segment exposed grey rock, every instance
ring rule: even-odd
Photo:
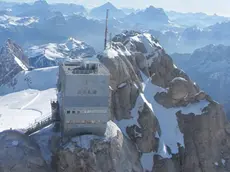
[[[0,166],[1,172],[32,172],[30,171],[37,172],[50,172],[50,170],[41,155],[38,145],[32,140],[27,136],[17,131],[9,130],[10,131],[5,131],[1,133],[0,134]]]
[[[21,47],[14,43],[10,40],[8,40],[5,44],[0,50],[0,85],[4,84],[8,84],[15,85],[17,81],[13,81],[12,78],[18,74],[19,72],[24,70],[27,69],[28,65],[28,59],[25,55]]]
[[[65,145],[57,152],[56,157],[56,162],[57,172],[69,172],[78,171],[87,172],[85,171],[92,172],[90,171],[97,172],[106,172],[110,171],[119,172],[125,171],[130,172],[136,172],[143,171],[139,160],[140,156],[136,149],[135,145],[129,140],[123,136],[119,128],[114,123],[110,121],[108,124],[107,131],[105,137],[89,136],[81,136],[77,137],[73,140]]]
[[[222,172],[229,171],[229,162],[224,160],[229,159],[230,142],[230,138],[226,131],[227,128],[229,128],[229,124],[226,119],[226,116],[223,110],[222,106],[216,103],[210,103],[209,106],[204,109],[202,115],[193,115],[195,114],[184,115],[180,112],[176,113],[179,119],[179,126],[184,135],[185,147],[185,160],[183,166],[183,171],[190,172],[195,172],[193,171],[200,172]],[[225,162],[225,164],[221,163],[221,160]]]
[[[135,125],[127,128],[126,130],[128,135],[131,139],[133,141],[137,144],[138,150],[143,153],[148,153],[153,151],[157,151],[158,147],[158,140],[159,139],[155,138],[156,132],[158,132],[160,136],[161,134],[160,127],[157,119],[153,113],[145,103],[143,109],[141,112],[137,112],[139,113],[138,123],[140,124],[140,127],[139,127]]]

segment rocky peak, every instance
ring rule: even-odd
[[[39,8],[44,8],[48,9],[49,7],[49,5],[46,0],[38,0],[36,1],[35,1],[33,5]]]
[[[107,124],[107,129],[104,137],[88,135],[75,137],[69,140],[63,140],[64,142],[60,147],[56,147],[59,138],[55,137],[48,141],[50,145],[46,146],[42,145],[43,152],[52,149],[52,165],[57,172],[87,171],[92,172],[97,171],[106,172],[110,171],[121,172],[125,171],[130,172],[148,171],[161,172],[225,172],[229,171],[230,147],[230,126],[227,120],[222,106],[213,100],[208,94],[201,90],[197,84],[192,81],[188,75],[176,66],[171,58],[164,50],[158,42],[148,33],[143,33],[132,31],[117,35],[113,40],[111,47],[107,48],[104,52],[97,55],[98,59],[107,67],[110,72],[111,107],[110,108],[114,123],[110,120]],[[47,136],[40,131],[32,135],[40,139],[40,145]]]
[[[28,64],[28,59],[26,55],[24,53],[21,47],[9,39],[8,39],[3,47],[1,48],[0,53],[0,85],[5,84],[6,84],[11,81],[11,79],[21,71],[23,70],[27,70],[29,65]]]
[[[101,6],[101,8],[103,8],[113,10],[114,10],[118,9],[110,2],[108,2]]]

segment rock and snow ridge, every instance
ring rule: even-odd
[[[127,32],[116,36],[111,48],[102,53],[97,56],[100,61],[108,68],[111,74],[112,102],[111,112],[114,118],[115,124],[109,121],[106,136],[101,138],[88,136],[77,137],[72,140],[65,147],[55,151],[53,155],[55,166],[58,172],[69,171],[109,171],[154,171],[161,172],[165,168],[168,172],[181,170],[182,167],[188,170],[182,172],[192,172],[200,170],[199,163],[204,164],[205,168],[210,169],[214,163],[222,159],[227,160],[223,163],[227,166],[228,162],[228,157],[220,154],[222,148],[228,150],[226,147],[220,146],[216,143],[218,140],[214,137],[209,137],[201,135],[206,132],[206,127],[210,127],[210,131],[223,142],[224,129],[225,123],[224,114],[218,104],[214,102],[203,92],[198,87],[185,73],[176,67],[171,59],[154,39],[154,37],[149,38],[148,34],[143,34],[136,32]],[[23,98],[28,99],[26,103],[21,106],[18,102],[12,102],[9,97],[8,106],[4,105],[0,107],[30,109],[30,105],[34,109],[38,110],[43,108],[47,109],[38,101],[35,108],[33,102],[39,99],[45,103],[49,102],[43,98],[51,98],[46,95],[35,96],[29,93],[29,89],[42,90],[50,92],[49,88],[54,89],[56,80],[55,75],[57,70],[56,66],[51,68],[37,69],[32,71],[20,72],[16,77],[21,78],[15,88],[18,91],[24,88],[25,90]],[[36,133],[32,136],[39,144],[43,153],[50,150],[47,155],[43,155],[45,160],[50,164],[51,152],[49,146],[55,144],[52,140],[46,144],[45,143],[50,132],[50,127]],[[197,146],[200,142],[207,143],[204,137],[213,143],[213,149],[216,145],[218,149],[210,154],[205,150],[205,156],[200,150],[203,146]],[[190,163],[189,159],[195,159],[193,163],[195,167],[191,167],[186,162]],[[27,81],[25,75],[32,76],[32,83]],[[203,156],[208,162],[208,168],[202,160]],[[198,156],[192,152],[195,148],[200,153]],[[47,84],[42,84],[45,75],[47,78]],[[193,128],[201,132],[193,134]],[[9,93],[14,90],[4,87]],[[143,41],[135,38],[142,38],[148,41]],[[17,93],[12,93],[7,96],[14,96]],[[8,98],[5,94],[1,98]],[[185,162],[183,157],[188,158]],[[53,81],[48,81],[51,77]],[[40,141],[40,136],[44,136]],[[132,50],[129,48],[132,44]],[[186,154],[182,153],[184,149]],[[0,90],[4,90],[2,86]],[[196,144],[194,148],[192,144]],[[175,156],[178,157],[175,161]]]
[[[21,47],[14,43],[9,39],[8,39],[4,46],[0,49],[0,85],[4,84],[8,84],[12,79],[15,76],[21,71],[29,70],[28,69],[29,65],[27,56],[25,55]]]
[[[83,42],[73,39],[75,38],[70,38],[65,42],[60,44],[52,43],[47,44],[38,46],[33,46],[29,48],[26,52],[29,58],[30,64],[34,67],[39,68],[52,66],[56,66],[58,63],[68,59],[79,58],[85,58],[90,57],[96,54],[94,48],[87,44]]]
[[[137,144],[137,148],[142,154],[141,160],[143,168],[151,171],[153,167],[153,156],[159,156],[164,159],[170,159],[176,154],[180,154],[179,149],[185,146],[184,139],[184,135],[179,126],[177,114],[179,112],[187,116],[193,115],[204,116],[203,109],[209,106],[210,102],[205,93],[201,92],[195,83],[191,81],[189,77],[182,71],[178,69],[171,59],[157,42],[154,37],[147,33],[142,33],[131,31],[114,36],[113,41],[112,48],[108,49],[102,54],[98,56],[99,60],[110,70],[111,76],[111,85],[113,92],[112,102],[117,125],[118,125],[124,134]],[[160,95],[160,99],[156,98]],[[135,89],[140,91],[135,91]]]

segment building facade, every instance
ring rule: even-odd
[[[110,110],[109,106],[110,96],[109,84],[110,76],[109,72],[105,66],[98,62],[86,61],[74,60],[76,61],[71,61],[60,64],[59,69],[59,77],[57,85],[58,93],[58,98],[60,117],[61,134],[65,136],[74,135],[89,134],[104,135],[107,123],[110,119]]]

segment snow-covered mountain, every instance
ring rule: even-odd
[[[28,27],[33,24],[37,22],[38,22],[38,18],[34,17],[18,17],[6,15],[5,14],[3,15],[0,14],[0,28],[6,29],[7,27],[8,29],[22,26],[28,26]]]
[[[105,19],[106,15],[106,10],[109,9],[110,17],[111,18],[122,18],[126,15],[125,14],[122,10],[115,7],[112,3],[108,2],[106,3],[101,6],[93,8],[90,12],[90,16],[93,17],[97,19]]]
[[[131,23],[134,25],[139,24],[137,25],[142,25],[142,28],[149,29],[157,29],[162,28],[167,26],[164,26],[169,24],[169,21],[168,16],[167,16],[162,8],[156,8],[152,6],[149,7],[143,10],[139,11],[135,13],[132,13],[125,17],[124,20],[129,23]]]
[[[166,13],[171,21],[180,25],[184,27],[186,27],[197,26],[202,28],[207,27],[211,25],[213,25],[220,22],[224,22],[229,20],[230,19],[229,17],[219,16],[215,14],[216,15],[208,15],[204,13],[183,13],[172,11],[166,11]]]
[[[28,64],[28,59],[25,55],[21,47],[14,43],[9,39],[8,39],[4,46],[0,49],[0,85],[5,84],[10,84],[14,85],[16,84],[14,81],[10,80],[15,76],[21,71],[28,70],[29,65]]]
[[[74,39],[74,38],[70,38],[64,43],[59,44],[51,43],[47,44],[38,46],[33,46],[28,49],[26,53],[28,55],[29,59],[30,65],[36,68],[39,68],[52,66],[56,66],[58,63],[68,59],[82,58],[86,58],[91,57],[96,54],[94,48],[87,44],[83,42]]]
[[[52,164],[47,164],[59,171],[101,171],[105,172],[110,171],[155,171],[159,172],[168,171],[178,172],[211,171],[216,168],[226,171],[229,163],[229,125],[226,120],[222,107],[207,94],[199,89],[198,85],[191,80],[189,76],[177,67],[171,58],[151,34],[132,31],[127,31],[114,37],[112,47],[97,55],[98,59],[107,67],[111,75],[110,79],[111,101],[111,112],[114,122],[108,122],[105,136],[100,137],[90,135],[76,136],[61,147],[57,147],[60,135],[54,135],[51,126],[35,133],[28,137],[20,133],[21,137],[32,138],[38,143],[44,160],[51,159]],[[0,88],[2,92],[0,106],[1,118],[5,121],[1,125],[1,130],[10,128],[17,129],[26,127],[28,123],[50,114],[51,110],[49,102],[55,95],[55,87],[58,68],[52,67],[19,72],[12,80],[17,80],[15,87],[3,84]],[[2,150],[0,159],[8,153],[13,157],[14,152]],[[15,142],[9,144],[20,149]],[[30,168],[22,163],[25,169]],[[22,167],[16,165],[15,170]],[[23,158],[16,158],[18,162]],[[5,165],[2,169],[9,169]],[[0,138],[5,140],[6,136]],[[11,121],[21,121],[16,123]]]
[[[87,12],[84,6],[75,4],[73,3],[68,4],[64,3],[58,3],[54,4],[48,4],[50,5],[50,9],[53,11],[58,11],[64,14],[65,15],[70,15],[75,13],[76,14],[86,14]]]
[[[35,16],[40,18],[41,19],[42,19],[52,14],[51,10],[50,9],[49,5],[46,0],[35,0],[33,4],[29,4],[25,3],[17,4],[12,7],[12,13],[13,15],[22,16]]]
[[[230,85],[230,58],[229,60],[230,54],[230,47],[222,45],[209,45],[202,48],[196,50],[191,54],[172,54],[172,57],[179,66],[195,80],[197,81],[201,88],[207,92],[218,101],[222,103],[225,107],[227,112],[228,117],[230,117],[229,99],[230,95],[228,89]]]
[[[152,34],[156,35],[157,38],[163,46],[164,46],[168,53],[191,53],[195,50],[210,44],[215,44],[213,45],[221,44],[229,46],[230,44],[230,36],[229,32],[230,26],[230,22],[221,22],[223,23],[218,23],[204,28],[200,28],[196,26],[191,27],[176,31],[158,31],[154,30],[148,31]]]

